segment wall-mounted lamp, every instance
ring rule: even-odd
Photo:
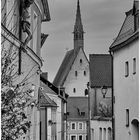
[[[103,85],[101,88],[101,92],[103,95],[103,97],[104,99],[107,92],[108,88],[107,90],[107,86]]]

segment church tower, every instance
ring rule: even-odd
[[[76,48],[82,47],[83,49],[84,45],[84,34],[82,22],[81,18],[80,7],[79,0],[77,2],[77,8],[76,19],[74,27],[74,33],[73,31],[74,37],[74,48],[76,51]]]

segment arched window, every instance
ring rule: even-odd
[[[106,128],[102,129],[104,130],[103,134],[104,140],[106,140]]]
[[[109,126],[108,131],[108,140],[112,140],[112,136],[111,129]]]
[[[99,128],[99,140],[102,140],[102,128]]]

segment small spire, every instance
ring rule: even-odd
[[[74,27],[74,32],[78,32],[76,31],[80,32],[83,32],[83,27],[81,17],[80,9],[80,5],[79,0],[77,0],[77,8],[76,19]]]

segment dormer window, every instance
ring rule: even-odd
[[[85,112],[81,112],[81,116],[85,116]]]

